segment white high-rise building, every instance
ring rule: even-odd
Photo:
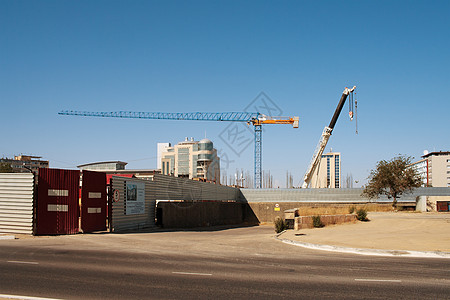
[[[316,169],[316,170],[311,179],[310,188],[341,188],[341,154],[337,152],[331,152],[322,155],[320,162]]]
[[[169,143],[157,143],[157,169],[161,169],[161,162],[162,154],[164,151],[165,153],[167,148],[171,147],[171,144]]]
[[[193,179],[199,179],[213,181],[220,184],[220,160],[211,140],[205,138],[200,141],[195,141],[192,137],[189,141],[188,137],[184,142],[181,142],[174,146],[166,148],[166,152],[162,152],[161,163],[161,173],[167,175],[172,175],[176,177],[183,177]]]
[[[431,152],[425,151],[422,159],[418,161],[411,164],[410,166],[416,169],[421,176],[423,181],[423,186],[438,187],[450,187],[450,152],[448,151]]]

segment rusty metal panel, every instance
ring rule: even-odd
[[[449,211],[449,204],[450,202],[444,201],[437,201],[436,204],[438,213],[439,212],[445,212]]]
[[[152,181],[130,178],[118,177],[114,176],[112,179],[113,199],[111,207],[111,227],[114,232],[137,230],[154,227],[155,226],[155,218],[156,202],[155,197],[154,184]]]
[[[0,173],[0,233],[12,233],[33,234],[33,210],[34,204],[33,200],[34,192],[34,174],[30,173]]]
[[[38,186],[36,212],[36,234],[73,234],[78,232],[79,228],[79,191],[80,171],[76,170],[67,170],[40,168],[38,176]]]
[[[98,231],[106,230],[107,202],[106,191],[107,193],[106,184],[106,173],[100,172],[88,171],[84,170],[82,173],[81,205],[81,228],[84,233]]]

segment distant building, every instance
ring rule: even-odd
[[[341,188],[341,154],[337,152],[331,152],[322,155],[321,159],[317,168],[311,179],[311,188]]]
[[[157,143],[157,169],[161,169],[161,162],[162,154],[164,151],[165,153],[167,148],[171,147],[171,144],[169,143]]]
[[[166,148],[166,151],[162,153],[161,164],[161,173],[167,175],[172,175],[176,177],[183,177],[193,179],[197,179],[213,181],[220,184],[220,160],[217,155],[217,151],[213,146],[213,142],[206,138],[196,142],[192,137],[189,141],[188,137],[184,142],[181,142],[174,146]]]
[[[125,170],[125,166],[128,164],[126,162],[118,161],[107,161],[105,162],[96,162],[92,163],[84,164],[77,166],[80,170],[99,171],[108,171]]]
[[[18,173],[29,172],[31,170],[36,173],[37,173],[39,168],[48,168],[49,166],[49,161],[45,160],[41,160],[42,157],[38,156],[22,155],[18,155],[20,156],[14,156],[14,159],[5,158],[1,158],[0,161],[1,163],[5,163],[10,164],[13,170]]]
[[[411,164],[410,166],[416,169],[422,178],[424,186],[437,187],[450,187],[450,152],[446,151],[441,151],[439,152],[435,152],[425,153],[420,160]]]
[[[112,176],[128,177],[131,178],[131,177],[136,178],[148,180],[152,180],[155,173],[160,173],[160,170],[152,169],[124,169],[127,164],[126,162],[118,161],[107,161],[105,162],[97,162],[85,164],[77,166],[80,170],[95,171],[103,172],[107,174],[108,183]]]
[[[422,159],[418,161],[411,164],[410,166],[415,169],[420,176],[422,180],[422,184],[424,187],[428,186],[428,159]]]

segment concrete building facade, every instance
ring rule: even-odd
[[[165,152],[162,153],[161,158],[161,173],[165,175],[172,175],[176,177],[182,177],[192,179],[197,179],[211,181],[218,183],[220,183],[220,159],[217,155],[217,151],[213,146],[213,142],[206,138],[196,142],[192,137],[189,141],[187,137],[186,140],[172,147],[167,147]]]
[[[410,166],[416,169],[422,178],[424,186],[435,187],[450,187],[450,151],[440,151],[438,152],[433,152],[427,153],[423,155],[421,160],[413,163]]]
[[[14,159],[4,158],[0,158],[0,163],[5,163],[11,165],[14,172],[19,173],[26,173],[32,171],[37,173],[39,168],[49,168],[49,161],[45,160],[41,160],[42,157],[38,156],[22,155],[14,156]]]
[[[162,153],[166,152],[166,149],[172,146],[171,145],[170,143],[157,143],[157,169],[161,169],[161,163]]]
[[[312,177],[310,186],[313,188],[341,188],[341,154],[338,152],[331,152],[329,153],[323,154],[316,170]]]

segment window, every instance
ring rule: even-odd
[[[199,160],[212,160],[212,154],[199,154],[198,157]]]
[[[325,187],[329,188],[330,186],[331,179],[330,176],[330,158],[329,156],[325,156],[327,157],[327,186]]]

